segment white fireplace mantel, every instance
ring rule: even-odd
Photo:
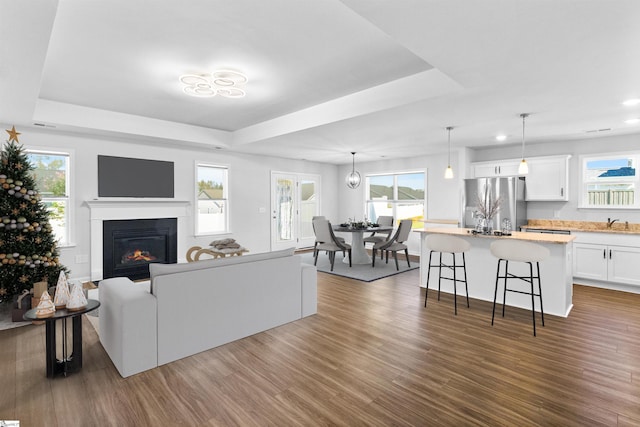
[[[116,220],[162,218],[178,218],[178,236],[186,231],[185,219],[191,215],[190,208],[192,202],[184,200],[162,199],[130,199],[110,198],[108,199],[97,199],[85,201],[90,210],[91,230],[91,280],[101,280],[103,276],[103,221]]]

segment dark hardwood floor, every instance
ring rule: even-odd
[[[322,425],[377,425],[464,426],[471,425],[640,426],[640,295],[574,286],[574,309],[568,319],[547,316],[535,339],[531,334],[530,312],[511,308],[490,327],[491,303],[472,300],[470,310],[460,301],[458,316],[454,316],[451,296],[444,294],[438,303],[432,289],[427,309],[423,307],[424,291],[418,288],[419,274],[417,270],[369,283],[318,273],[319,314],[122,380],[99,343],[97,334],[87,320],[84,324],[84,369],[78,374],[52,380],[45,378],[44,326],[29,326],[0,332],[0,419],[18,419],[23,426],[98,426],[225,425],[257,426]]]

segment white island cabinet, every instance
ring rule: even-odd
[[[562,317],[567,317],[572,307],[573,282],[572,267],[572,252],[574,236],[570,235],[515,232],[510,237],[477,235],[471,234],[471,229],[457,228],[428,228],[414,231],[421,233],[420,286],[425,288],[430,251],[426,242],[427,236],[434,233],[454,235],[470,242],[472,248],[465,255],[469,294],[470,298],[493,302],[498,259],[490,253],[490,244],[497,239],[516,239],[530,241],[547,247],[550,252],[550,257],[540,263],[542,294],[544,313]],[[506,305],[531,310],[531,296],[508,292]],[[528,263],[509,263],[509,272],[521,276],[529,275]],[[438,279],[438,268],[433,268],[430,279],[430,289],[437,289]],[[441,284],[441,291],[453,294],[453,283],[444,279]],[[450,263],[451,254],[443,254],[443,262]],[[502,303],[502,291],[499,291],[497,302]],[[523,290],[529,290],[529,284],[522,282]],[[515,288],[516,282],[509,284],[510,288]],[[443,276],[448,273],[443,268]],[[536,311],[541,308],[536,303]],[[432,265],[438,262],[432,260]],[[491,313],[487,312],[489,320]],[[499,289],[502,289],[502,282]]]

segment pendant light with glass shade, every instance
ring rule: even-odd
[[[526,113],[523,113],[519,115],[522,117],[522,159],[519,166],[518,171],[520,175],[528,174],[528,165],[525,159],[525,119],[530,115]]]
[[[358,171],[355,170],[355,156],[356,152],[351,152],[352,156],[352,170],[346,177],[346,183],[349,188],[354,189],[355,189],[360,185],[361,181],[361,176]]]
[[[447,179],[453,179],[454,177],[453,171],[451,165],[450,166],[451,160],[450,162],[451,156],[451,141],[450,137],[451,131],[454,128],[450,126],[445,129],[448,131],[448,165],[445,171],[444,178]]]

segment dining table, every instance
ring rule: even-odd
[[[351,264],[369,264],[373,261],[365,249],[364,240],[364,233],[381,232],[387,233],[393,230],[393,226],[374,226],[376,225],[365,227],[352,227],[341,225],[333,225],[333,232],[347,233],[351,233],[352,238],[351,241]],[[349,259],[347,255],[343,260],[343,262],[349,264]]]

